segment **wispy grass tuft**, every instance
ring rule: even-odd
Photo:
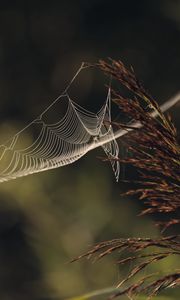
[[[177,139],[177,131],[173,124],[170,116],[163,113],[157,103],[153,98],[144,88],[141,82],[137,79],[133,69],[127,69],[125,65],[120,61],[111,60],[106,62],[101,60],[97,66],[106,74],[111,76],[130,91],[132,95],[130,98],[124,97],[117,90],[113,92],[113,100],[117,105],[126,118],[131,121],[127,123],[111,122],[116,129],[133,129],[121,141],[132,155],[122,158],[117,158],[121,163],[133,166],[138,174],[138,178],[135,182],[138,188],[126,191],[126,195],[137,195],[145,205],[140,215],[151,214],[156,217],[157,221],[156,223],[162,227],[161,237],[156,239],[146,238],[136,238],[118,239],[102,242],[96,245],[84,254],[74,259],[76,261],[85,257],[89,259],[98,260],[115,252],[119,255],[116,262],[118,265],[135,263],[129,273],[108,296],[111,299],[126,294],[131,300],[135,295],[146,294],[149,299],[166,289],[170,288],[174,288],[180,285],[180,270],[176,270],[172,273],[161,274],[150,274],[136,278],[140,273],[150,265],[166,259],[171,256],[180,256],[180,235],[163,236],[163,232],[170,226],[180,224],[179,216],[180,202],[180,174],[179,170],[180,164],[180,150]],[[131,126],[135,122],[139,122],[143,125],[137,129]],[[153,112],[158,115],[157,119],[153,117]],[[108,160],[113,158],[106,158],[103,160]],[[135,281],[131,283],[133,277]],[[122,256],[119,258],[120,252]]]

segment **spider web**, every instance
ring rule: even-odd
[[[96,114],[83,108],[72,100],[68,93],[70,87],[82,69],[90,66],[83,63],[63,93],[56,99],[33,121],[17,133],[5,143],[0,146],[0,183],[6,181],[31,174],[71,164],[79,159],[91,150],[101,146],[109,158],[112,158],[111,163],[116,179],[118,182],[120,170],[120,165],[118,160],[119,148],[116,140],[134,129],[143,127],[142,123],[137,121],[130,124],[132,128],[124,129],[119,129],[114,133],[111,124],[111,89],[109,88],[106,100],[103,106]],[[54,108],[56,103],[66,100],[68,102],[67,109],[63,117],[59,119],[56,123],[46,123],[44,117],[49,110]],[[26,129],[38,127],[38,133],[35,139],[27,147],[23,147],[19,140],[23,139]],[[160,106],[161,111],[164,112],[170,108],[178,102],[180,98],[180,93],[179,93]],[[154,110],[151,114],[152,117],[158,117],[158,111]]]
[[[119,153],[118,145],[114,137],[112,126],[110,125],[111,119],[111,90],[109,88],[106,100],[101,109],[95,114],[83,108],[72,100],[68,93],[69,88],[81,70],[88,67],[83,63],[68,86],[62,94],[33,121],[20,131],[4,144],[0,146],[0,182],[6,181],[31,174],[71,164],[82,157],[88,152],[98,146],[99,141],[105,138],[108,138],[108,142],[101,145],[107,155],[111,158],[117,158]],[[68,101],[67,109],[63,117],[55,123],[47,124],[44,119],[44,115],[59,101]],[[23,148],[19,148],[19,141],[22,137],[26,129],[34,126],[38,127],[38,132],[37,136],[29,146]],[[119,162],[113,159],[111,163],[117,182],[119,177],[120,167]]]

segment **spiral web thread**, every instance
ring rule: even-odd
[[[119,153],[118,145],[114,137],[112,126],[110,125],[111,117],[111,91],[109,87],[106,101],[100,110],[95,114],[81,107],[70,98],[68,91],[71,85],[81,70],[88,67],[83,63],[65,90],[50,106],[46,108],[42,114],[20,131],[4,144],[0,145],[0,182],[6,181],[31,174],[71,164],[82,157],[89,151],[97,147],[100,140],[108,140],[101,145],[108,157],[113,158],[117,158]],[[43,117],[56,102],[66,100],[68,104],[66,112],[64,115],[58,122],[50,124],[46,124]],[[25,130],[34,126],[38,126],[39,130],[38,135],[29,147],[19,148],[18,144]],[[116,160],[112,160],[111,164],[117,181],[118,181],[120,169],[119,162]]]

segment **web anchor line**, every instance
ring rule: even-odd
[[[72,100],[68,93],[69,89],[81,71],[86,68],[91,67],[83,62],[82,64],[62,94],[55,99],[38,117],[18,132],[4,144],[0,145],[0,183],[2,182],[40,172],[71,164],[79,159],[91,150],[101,146],[106,154],[110,159],[111,165],[117,182],[118,181],[120,172],[120,165],[118,160],[119,152],[119,147],[116,140],[134,129],[120,129],[114,132],[111,123],[111,88],[108,89],[107,97],[105,103],[97,113],[91,112],[83,108]],[[46,124],[43,118],[44,114],[58,102],[63,99],[67,99],[67,109],[63,117],[55,123],[50,124]],[[39,132],[33,142],[28,146],[19,149],[18,143],[25,130],[36,123],[40,128]],[[167,101],[160,107],[162,111],[165,111],[175,104],[180,100],[180,92],[175,97]],[[141,128],[143,125],[139,122],[135,122],[130,125],[134,128]],[[158,111],[154,111],[150,114],[154,117],[157,117]]]

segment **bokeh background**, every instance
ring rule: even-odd
[[[2,1],[0,5],[0,137],[1,143],[41,113],[64,89],[79,67],[82,61],[95,62],[99,59],[110,57],[123,60],[127,65],[132,65],[145,86],[160,104],[173,95],[180,89],[179,75],[180,71],[180,1],[171,0],[131,1],[82,0],[72,1],[17,1]],[[127,268],[121,269],[114,264],[114,258],[108,258],[95,264],[85,261],[69,264],[70,259],[82,253],[95,243],[112,238],[134,236],[158,236],[159,232],[150,217],[136,217],[142,207],[136,199],[119,197],[124,188],[122,182],[116,183],[110,166],[96,157],[103,154],[99,148],[72,165],[8,182],[0,185],[0,300],[61,299],[93,290],[115,285],[128,272]],[[107,81],[103,74],[88,70],[78,77],[73,94],[74,99],[81,105],[94,111],[102,105]],[[177,257],[166,262],[162,262],[151,267],[151,272],[164,271],[173,271],[177,266]],[[178,107],[171,110],[176,126],[178,126]],[[175,290],[170,296],[162,299],[177,299],[177,292]],[[128,169],[122,168],[123,178],[129,178]]]

